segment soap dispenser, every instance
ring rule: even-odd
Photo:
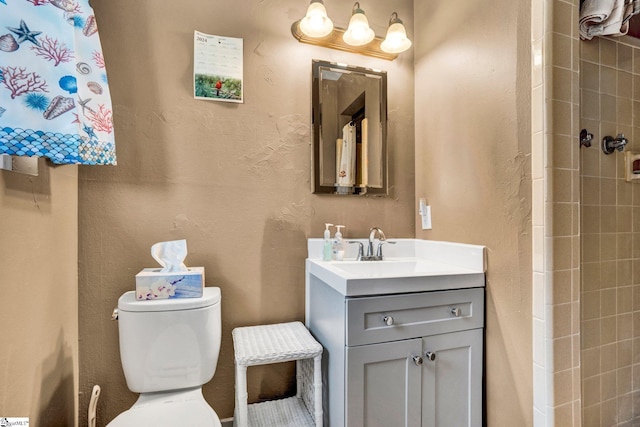
[[[329,223],[325,223],[324,239],[323,246],[323,261],[331,261],[332,259],[332,243],[330,235],[330,231],[329,227],[334,225]]]
[[[332,248],[333,255],[333,259],[337,261],[342,261],[344,257],[344,246],[342,236],[341,229],[345,227],[344,225],[336,225],[337,232],[336,230]]]

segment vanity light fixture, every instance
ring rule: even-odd
[[[389,21],[389,25],[385,39],[381,44],[381,49],[386,52],[391,53],[400,53],[405,51],[411,47],[412,43],[406,36],[406,30],[401,19],[399,19],[397,13],[393,12]]]
[[[360,7],[359,2],[355,2],[353,8],[352,15],[347,29],[343,36],[343,40],[348,44],[352,46],[361,46],[367,44],[373,40],[375,36],[374,31],[369,26],[368,20],[364,12]]]
[[[352,15],[347,30],[335,27],[327,14],[322,0],[311,0],[306,16],[293,23],[291,29],[292,35],[300,42],[379,58],[389,60],[397,58],[398,54],[410,48],[412,43],[407,37],[405,28],[397,13],[392,13],[385,40],[376,36],[374,31],[369,26],[368,19],[361,8],[359,2],[355,2],[352,11]]]
[[[330,34],[333,30],[333,23],[327,15],[326,9],[322,0],[312,0],[307,10],[305,17],[300,20],[300,30],[306,35],[310,37],[324,37]]]

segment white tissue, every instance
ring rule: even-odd
[[[187,247],[186,240],[181,240],[159,242],[151,246],[151,255],[163,268],[159,271],[163,273],[174,272],[187,272],[188,270],[184,262],[187,255]]]

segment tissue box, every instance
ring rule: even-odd
[[[162,268],[145,268],[136,275],[136,300],[142,300],[166,299],[183,298],[193,298],[202,297],[204,285],[204,267],[191,267],[185,272],[162,272]]]

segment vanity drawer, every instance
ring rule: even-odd
[[[351,346],[406,339],[484,327],[484,287],[459,290],[356,298],[346,299],[346,345]]]

